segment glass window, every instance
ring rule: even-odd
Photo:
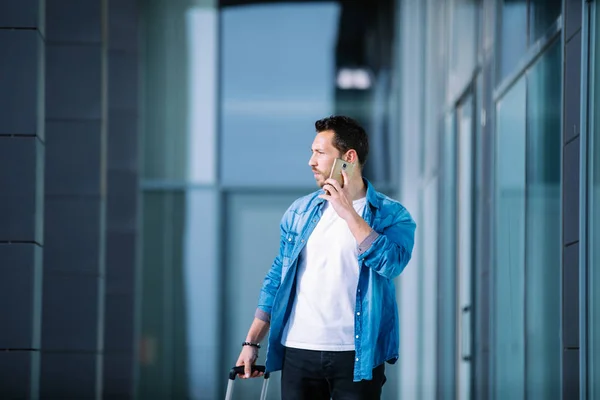
[[[290,4],[258,5],[227,7],[222,10],[221,65],[221,150],[220,158],[221,178],[224,184],[231,185],[312,185],[312,175],[306,172],[314,130],[313,122],[335,111],[335,50],[340,6],[332,2],[315,4]],[[274,169],[285,167],[286,173],[274,173]]]
[[[561,259],[561,189],[560,185],[561,129],[561,41],[556,41],[531,69],[504,97],[498,104],[497,117],[496,192],[495,271],[494,339],[495,359],[493,363],[495,399],[551,398],[560,398],[561,299],[560,295]]]
[[[144,80],[143,87],[144,103],[143,178],[149,180],[164,180],[189,181],[199,184],[214,184],[216,180],[216,132],[217,61],[219,53],[217,48],[218,12],[216,8],[201,6],[183,7],[184,2],[170,2],[163,0],[145,3],[144,12],[145,28],[144,39]]]
[[[479,32],[478,20],[481,0],[453,0],[451,13],[452,17],[451,34],[450,70],[449,83],[449,94],[453,97],[463,90],[466,85],[470,82],[474,70],[477,64],[477,51]]]
[[[557,40],[532,68],[527,77],[527,101],[526,224],[525,270],[526,278],[525,290],[526,314],[526,356],[527,398],[551,399],[560,398],[560,374],[561,288],[561,189],[560,185],[561,169],[560,159],[561,155],[561,42]]]
[[[544,35],[561,14],[562,8],[562,0],[530,0],[530,5],[529,16],[530,14],[529,41],[530,45],[534,43]]]
[[[591,89],[592,108],[589,115],[591,128],[589,145],[590,149],[589,160],[590,184],[589,188],[590,214],[587,219],[589,227],[588,247],[589,295],[588,305],[589,325],[589,351],[588,355],[589,365],[588,381],[589,385],[589,395],[592,400],[600,397],[600,271],[598,267],[600,263],[600,41],[597,34],[591,45],[594,49],[595,58],[592,62],[594,69],[591,73],[594,77],[594,85]],[[595,24],[596,33],[600,28],[600,7],[596,4]]]
[[[207,363],[218,366],[224,359],[217,353],[218,343],[218,318],[222,313],[218,281],[219,271],[218,258],[221,250],[217,242],[218,236],[219,198],[215,190],[146,190],[143,194],[144,206],[142,248],[143,257],[140,350],[138,390],[141,398],[201,398],[212,393],[209,398],[218,398],[218,388],[214,385],[219,368],[202,371]]]
[[[307,165],[314,133],[314,121],[332,114],[346,114],[358,120],[369,133],[371,147],[370,160],[365,166],[365,175],[376,183],[389,183],[390,162],[396,160],[389,148],[390,115],[388,115],[392,82],[391,67],[393,10],[382,10],[383,3],[375,7],[363,7],[362,2],[310,2],[240,5],[224,7],[221,12],[220,129],[219,167],[221,183],[228,187],[284,186],[289,187],[313,187],[314,181]],[[285,168],[285,173],[274,173],[275,169]]]
[[[438,369],[437,373],[439,390],[438,394],[440,399],[454,399],[453,389],[456,385],[456,306],[457,302],[456,295],[456,215],[456,117],[454,112],[449,112],[445,118],[445,128],[442,145],[442,163],[440,173],[442,184],[440,188],[440,228],[442,232],[439,245],[438,300],[438,325],[445,328],[438,330]]]
[[[496,175],[495,246],[494,281],[495,287],[493,313],[494,317],[493,333],[492,384],[493,391],[492,398],[518,400],[524,398],[525,354],[524,327],[525,213],[525,184],[526,114],[526,82],[522,77],[497,105],[497,118]]]
[[[527,0],[504,0],[501,6],[500,25],[498,34],[499,38],[499,56],[500,63],[497,70],[496,82],[500,82],[506,77],[513,72],[516,67],[525,54],[527,49]]]
[[[163,368],[165,361],[161,354],[166,343],[168,343],[170,338],[166,337],[164,327],[170,325],[169,316],[164,313],[165,285],[164,286],[165,265],[170,257],[168,246],[170,230],[168,222],[165,218],[165,214],[170,207],[171,201],[170,195],[160,192],[150,192],[143,195],[143,230],[144,234],[142,248],[143,265],[142,284],[143,290],[141,310],[140,358],[138,390],[142,398],[154,396],[169,397],[166,387],[163,372]]]
[[[426,36],[425,57],[425,76],[423,92],[425,96],[424,103],[428,105],[424,109],[425,117],[423,121],[424,127],[424,146],[425,176],[432,176],[439,167],[439,140],[441,127],[440,110],[444,109],[445,99],[446,71],[442,56],[445,52],[446,43],[443,39],[447,34],[444,27],[447,10],[445,4],[435,0],[429,0],[427,6],[427,24],[429,28]]]

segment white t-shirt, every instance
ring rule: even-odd
[[[347,224],[336,212],[328,202],[324,205],[322,217],[313,231],[300,255],[297,273],[296,293],[290,317],[284,329],[282,340],[283,346],[302,349],[325,351],[343,351],[354,350],[354,316],[359,270],[358,259],[358,245]],[[353,205],[359,215],[363,214],[366,198],[354,200]]]

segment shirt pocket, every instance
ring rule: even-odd
[[[285,262],[286,258],[287,259],[289,264],[289,259],[292,257],[295,247],[298,235],[295,233],[288,233],[283,239],[284,242],[282,252],[282,256]]]
[[[281,281],[282,283],[286,275],[292,264],[293,260],[292,256],[293,256],[296,245],[297,237],[298,235],[294,233],[289,233],[283,238],[284,242],[282,252],[282,264]]]

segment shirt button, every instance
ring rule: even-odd
[[[292,239],[291,237],[287,239],[289,240],[287,241],[290,241],[291,243]]]
[[[359,358],[356,358],[356,361],[359,361]]]
[[[360,312],[357,312],[357,315],[360,316]]]
[[[357,340],[359,337],[359,335],[356,335]]]

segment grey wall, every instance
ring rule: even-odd
[[[46,151],[44,209],[44,234],[45,240],[43,286],[42,354],[40,389],[40,397],[75,397],[92,398],[101,394],[101,381],[104,313],[103,300],[105,283],[106,156],[106,82],[106,1],[67,1],[49,0],[46,4]]]
[[[41,297],[42,263],[44,239],[43,231],[44,159],[46,149],[44,133],[45,96],[44,62],[45,56],[44,1],[22,1],[17,8],[8,2],[0,2],[0,52],[2,59],[0,66],[0,299],[2,326],[0,332],[0,393],[8,396],[28,398],[37,396],[39,388],[40,361]]]
[[[96,398],[116,394],[125,398],[133,396],[134,299],[137,228],[137,75],[136,2],[100,0],[50,0],[41,1],[2,2],[0,6],[0,51],[3,61],[0,67],[0,263],[0,294],[3,324],[0,336],[0,395],[22,398]],[[109,35],[114,36],[114,45],[109,48]]]
[[[105,312],[104,331],[103,398],[131,398],[134,394],[135,369],[137,322],[136,313],[140,292],[136,283],[141,273],[138,259],[138,245],[140,240],[139,225],[139,134],[138,122],[139,116],[139,70],[138,59],[139,37],[138,8],[136,0],[110,0],[108,4],[107,95],[107,123],[106,226],[105,289],[104,308]]]

